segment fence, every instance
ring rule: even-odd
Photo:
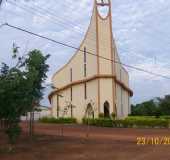
[[[0,120],[0,131],[7,129],[9,126],[9,121],[7,120]]]

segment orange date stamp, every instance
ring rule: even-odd
[[[145,145],[170,145],[170,137],[137,137],[136,141],[137,139],[137,145],[142,145],[140,146]]]

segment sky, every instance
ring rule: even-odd
[[[170,1],[166,0],[149,0],[145,1],[141,0],[112,0],[112,16],[113,32],[120,58],[123,63],[170,77]],[[7,22],[10,24],[24,28],[28,30],[68,44],[78,48],[86,32],[89,25],[93,6],[93,0],[64,0],[60,1],[52,0],[25,0],[9,0],[3,3],[0,9],[0,24]],[[20,48],[19,50],[21,55],[25,54],[32,49],[40,49],[44,54],[50,54],[51,56],[48,61],[50,65],[50,70],[48,74],[47,84],[51,83],[51,77],[58,69],[64,65],[75,52],[75,50],[61,46],[16,30],[6,27],[2,27],[0,30],[0,63],[4,62],[11,66],[13,66],[15,62],[11,59],[12,47],[13,43],[17,44]],[[146,73],[124,67],[129,71],[130,83],[130,87],[134,91],[134,95],[132,99],[132,103],[139,103],[155,97],[161,97],[167,94],[170,94],[170,80],[163,78],[150,75]],[[45,90],[45,95],[42,104],[49,106],[47,96],[50,91],[50,87]]]

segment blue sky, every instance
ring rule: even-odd
[[[149,0],[145,1],[141,0],[133,1],[135,0],[112,0],[113,33],[117,44],[119,54],[122,61],[124,63],[138,67],[157,73],[165,75],[170,77],[170,1],[166,0]],[[74,46],[78,47],[89,25],[93,4],[93,0],[64,0],[60,1],[52,0],[26,0],[7,0],[9,1],[4,3],[0,10],[0,24],[6,22],[49,37]],[[61,67],[73,55],[75,51],[72,49],[62,47],[42,39],[34,37],[7,27],[0,28],[0,62],[5,62],[10,65],[14,63],[11,59],[11,48],[14,41],[20,48],[20,54],[24,54],[28,51],[35,48],[42,50],[46,54],[52,54],[48,62],[50,64],[50,69],[48,76],[47,83],[51,83],[51,77],[55,71]],[[163,96],[170,93],[170,80],[165,79],[134,70],[128,69],[130,77],[130,85],[134,92],[134,96],[131,101],[134,103],[138,103],[151,98],[159,96]],[[48,101],[46,97],[43,101],[44,104],[48,105]],[[46,89],[46,96],[50,90]]]

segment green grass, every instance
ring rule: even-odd
[[[123,128],[169,128],[170,124],[170,120],[158,118],[157,119],[153,117],[146,118],[146,117],[129,117],[123,120],[115,120],[102,118],[92,119],[86,120],[88,119],[83,119],[83,123],[85,124],[89,124],[94,126],[105,127]]]
[[[45,118],[41,118],[39,121],[42,123],[46,123],[61,124],[72,124],[77,123],[77,120],[74,118],[61,118],[47,117],[43,117]]]
[[[158,118],[154,116],[129,116],[125,119],[133,119],[138,120],[151,119],[155,120],[156,119],[167,119],[168,120],[169,119],[170,121],[170,116],[161,116]]]

